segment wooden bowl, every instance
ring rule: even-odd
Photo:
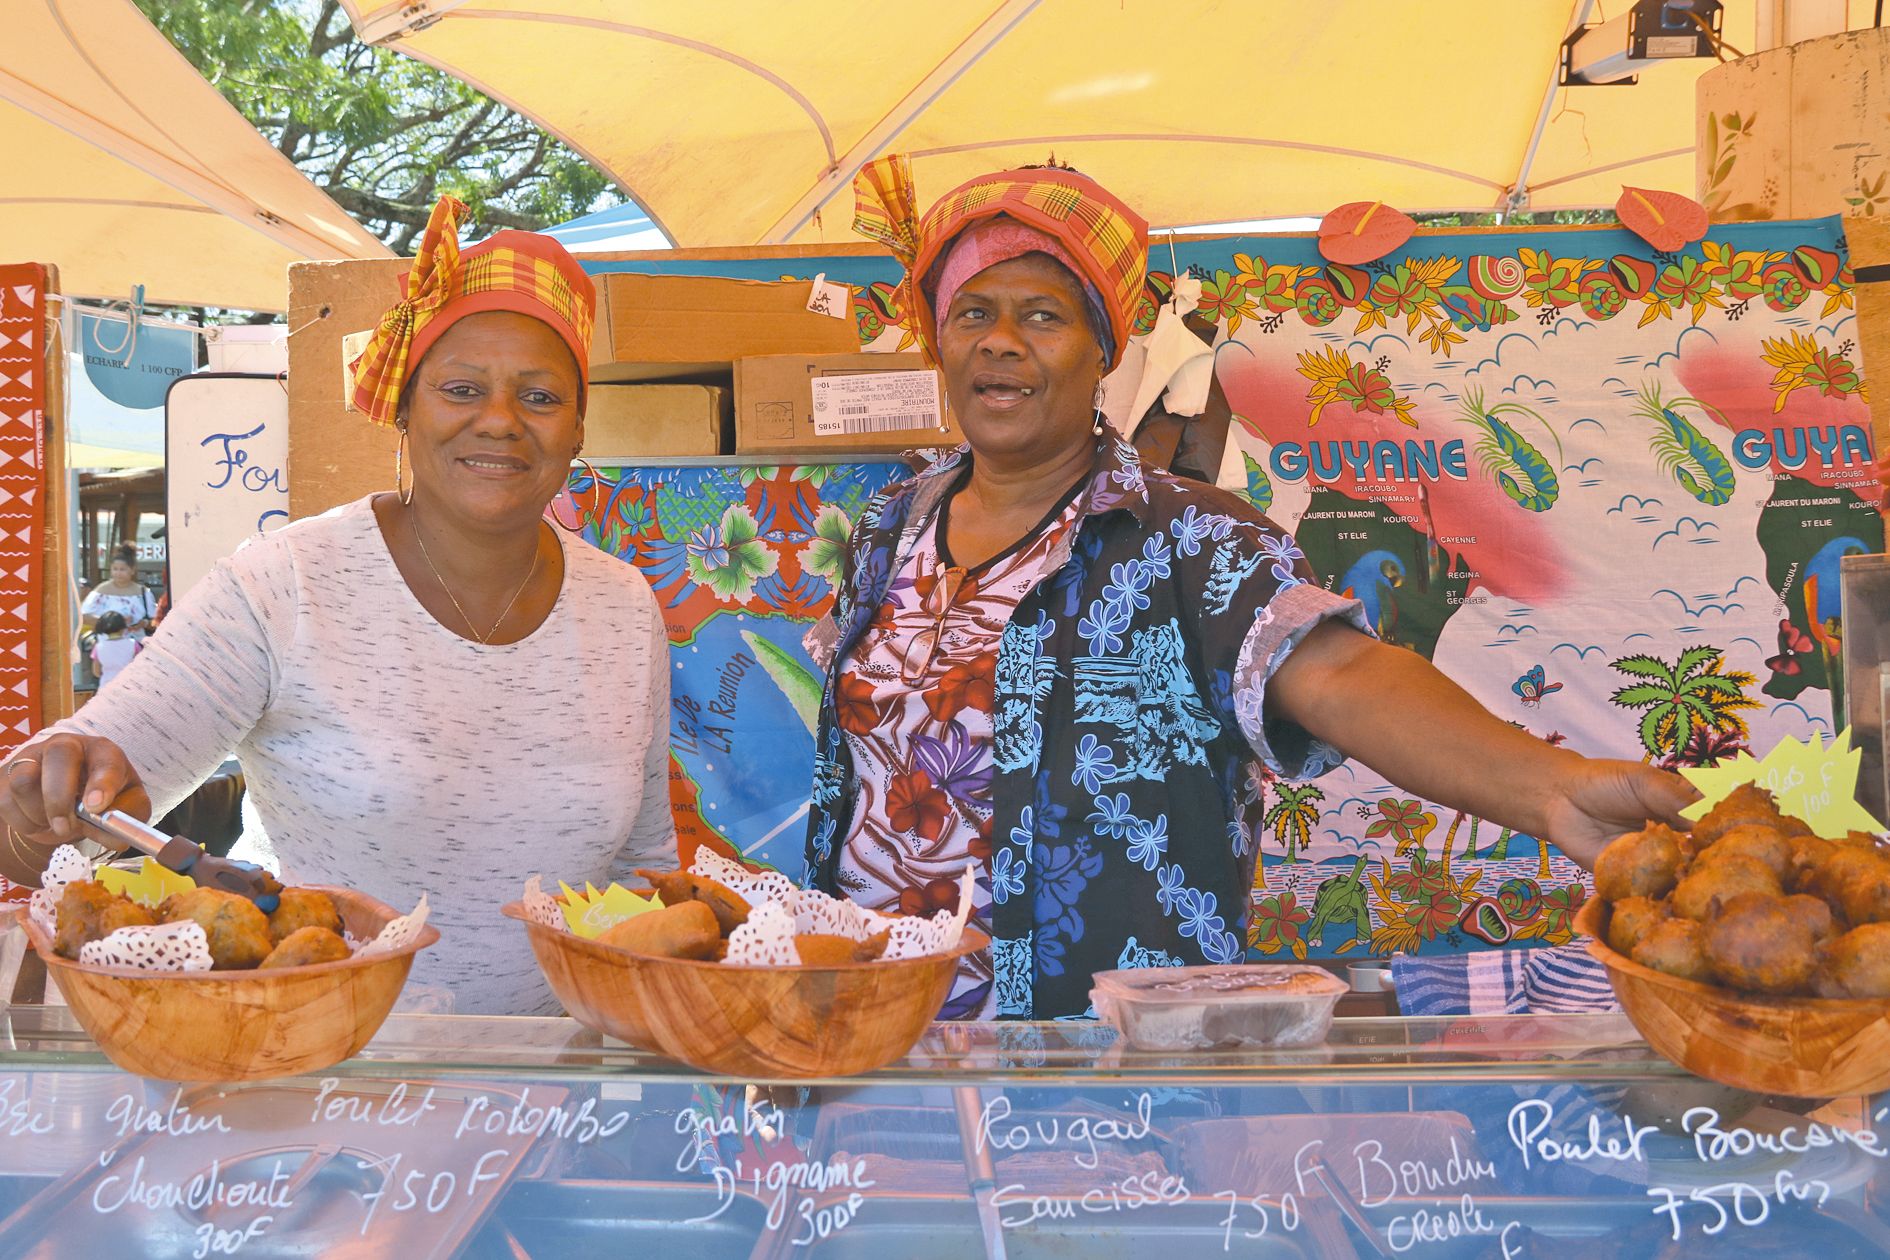
[[[403,987],[416,953],[439,940],[438,930],[427,926],[411,946],[395,954],[270,970],[158,973],[83,965],[56,955],[50,938],[23,913],[28,935],[78,1022],[115,1064],[133,1074],[165,1080],[231,1082],[297,1075],[329,1067],[360,1052],[382,1024]],[[310,885],[334,898],[347,928],[359,939],[371,939],[399,912],[355,890]]]
[[[1693,1074],[1739,1089],[1808,1098],[1830,1098],[1878,1092],[1890,1086],[1890,1001],[1752,996],[1674,976],[1643,966],[1611,949],[1605,941],[1606,915],[1602,900],[1591,896],[1578,912],[1573,926],[1588,937],[1587,950],[1606,967],[1617,997],[1631,1022],[1653,1048]]]
[[[939,956],[824,967],[743,966],[636,955],[536,923],[516,900],[503,907],[503,914],[521,922],[553,991],[573,1018],[597,1031],[710,1072],[752,1079],[796,1079],[849,1076],[882,1067],[910,1051],[949,995],[959,958],[990,946],[987,936],[968,927],[955,951]]]

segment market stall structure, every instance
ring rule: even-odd
[[[1786,1101],[1697,1080],[1651,1053],[1621,1016],[1512,1016],[1472,1001],[1464,1018],[1338,1020],[1326,1045],[1272,1052],[1138,1053],[1086,1022],[936,1027],[889,1070],[800,1102],[602,1042],[573,1022],[395,1017],[365,1054],[322,1077],[203,1096],[117,1078],[57,1012],[10,1011],[13,1074],[0,1079],[34,1152],[7,1169],[0,1248],[339,1245],[344,1235],[423,1254],[540,1255],[614,1242],[687,1242],[709,1255],[1027,1253],[1075,1244],[1139,1255],[1158,1247],[1288,1254],[1516,1254],[1588,1244],[1607,1255],[1813,1245],[1860,1256],[1884,1251],[1878,1100]],[[615,174],[682,250],[587,257],[605,298],[592,376],[621,393],[610,459],[575,477],[558,514],[645,572],[665,604],[676,666],[674,806],[685,837],[798,869],[809,675],[797,640],[830,593],[846,528],[900,465],[818,440],[802,393],[760,397],[748,366],[771,356],[850,376],[908,343],[889,258],[846,240],[853,172],[888,146],[913,147],[922,193],[1006,160],[1070,159],[1174,225],[1323,210],[1354,194],[1411,210],[1612,205],[1621,187],[1695,189],[1693,80],[1712,60],[1653,67],[1634,89],[1564,88],[1554,63],[1595,6],[1528,14],[1492,30],[1472,5],[1431,6],[1418,31],[1328,5],[1267,31],[1169,18],[1241,75],[1240,117],[1311,118],[1291,137],[1202,128],[1199,79],[1180,92],[1146,65],[1161,29],[1131,14],[1063,36],[1077,6],[1024,0],[973,13],[794,18],[809,50],[779,49],[772,18],[691,11],[640,27],[576,4],[350,5],[362,34],[446,66],[523,106]],[[1226,435],[1204,473],[1291,525],[1320,579],[1365,601],[1378,632],[1443,661],[1493,709],[1549,738],[1681,766],[1839,724],[1843,627],[1835,589],[1844,556],[1883,550],[1877,451],[1858,343],[1871,337],[1862,231],[1804,219],[1719,225],[1699,243],[1662,249],[1618,228],[1424,232],[1366,264],[1335,263],[1312,238],[1241,234],[1158,241],[1139,333],[1151,333],[1169,302],[1210,325]],[[1246,944],[1257,958],[1342,963],[1572,941],[1586,883],[1552,848],[1347,775],[1306,784],[1255,782],[1267,816]],[[369,327],[404,268],[387,261],[298,267],[291,304],[291,502],[301,516],[385,484],[391,455],[341,403],[343,337]],[[687,389],[693,451],[649,445],[658,389]],[[1719,34],[1733,43],[1785,20],[1779,6],[1726,4]],[[672,161],[598,103],[676,128],[692,160]],[[730,161],[734,117],[783,137],[760,156]],[[1165,154],[1143,187],[1116,164],[1136,148]],[[838,316],[808,309],[833,281],[849,287]],[[1415,55],[1420,34],[1482,66]],[[746,450],[766,418],[796,439]],[[1395,94],[1368,86],[1395,67],[1413,81]],[[1710,206],[1724,147],[1698,173]],[[1143,417],[1120,397],[1111,413],[1127,432]],[[1869,16],[1822,5],[1833,30]],[[1039,116],[1016,124],[1019,82]],[[713,104],[676,109],[684,85]]]

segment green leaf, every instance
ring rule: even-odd
[[[812,735],[816,730],[823,683],[806,666],[772,642],[752,631],[743,630],[741,636],[769,676],[780,689]]]
[[[1677,680],[1686,680],[1692,675],[1719,659],[1723,654],[1722,650],[1711,646],[1701,645],[1685,650],[1673,667],[1672,676]]]
[[[1656,757],[1662,755],[1669,750],[1663,739],[1663,729],[1671,718],[1674,706],[1662,705],[1650,710],[1643,718],[1639,727],[1639,736],[1644,748]]]
[[[1673,693],[1670,689],[1652,684],[1641,684],[1623,688],[1615,692],[1610,698],[1611,702],[1621,707],[1639,708],[1652,704],[1667,702],[1671,700]]]
[[[1615,660],[1611,666],[1618,671],[1634,676],[1659,678],[1674,682],[1674,676],[1665,661],[1651,655],[1637,654]]]

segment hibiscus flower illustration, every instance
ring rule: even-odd
[[[935,842],[942,836],[944,828],[952,813],[949,798],[935,786],[923,769],[915,769],[894,776],[887,790],[888,818],[895,830],[915,833],[929,842]]]
[[[756,520],[743,504],[733,502],[724,511],[719,521],[705,525],[691,534],[685,544],[686,562],[691,578],[709,589],[722,601],[741,603],[751,599],[757,581],[776,572],[780,559],[760,538]]]
[[[1249,928],[1249,943],[1262,953],[1271,955],[1287,949],[1300,959],[1306,957],[1306,947],[1302,934],[1311,917],[1309,911],[1296,905],[1295,893],[1289,891],[1262,899],[1254,906]]]
[[[990,712],[994,706],[994,684],[997,653],[993,651],[979,654],[976,658],[949,668],[925,694],[925,702],[934,719],[940,721],[950,721],[968,706],[976,712]]]

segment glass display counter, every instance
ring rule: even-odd
[[[13,1007],[0,1026],[0,1257],[497,1257],[637,1256],[918,1260],[929,1257],[1457,1257],[1880,1256],[1890,1253],[1884,1131],[1890,1098],[1812,1103],[1758,1097],[1696,1080],[1652,1054],[1620,1016],[1337,1020],[1328,1044],[1306,1050],[1161,1056],[1130,1052],[1094,1023],[935,1026],[904,1061],[868,1077],[791,1086],[717,1079],[600,1039],[569,1020],[394,1017],[362,1056],[314,1077],[232,1086],[162,1084],[118,1073],[60,1009]]]

